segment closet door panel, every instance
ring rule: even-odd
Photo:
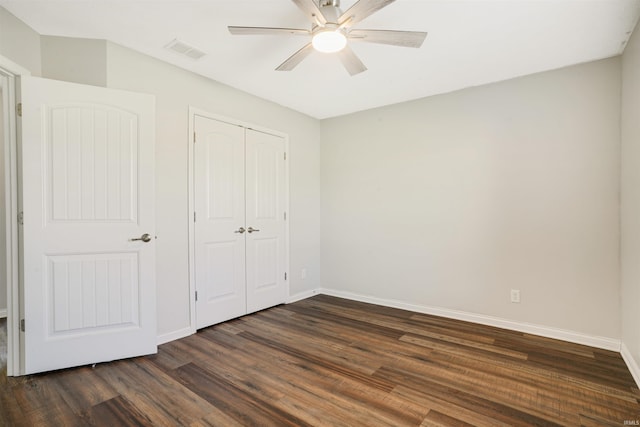
[[[196,317],[197,329],[243,315],[246,311],[245,264],[245,235],[242,231],[245,223],[245,174],[244,165],[245,159],[244,128],[196,115],[195,122],[196,139],[194,151],[195,251],[195,276],[197,296],[196,307]]]
[[[286,265],[285,258],[286,238],[284,217],[286,204],[286,190],[284,156],[284,138],[248,129],[246,133],[246,250],[247,312],[253,312],[285,302],[287,293],[285,274]]]

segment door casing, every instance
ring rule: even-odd
[[[29,71],[5,57],[0,55],[0,81],[3,93],[2,101],[4,105],[4,135],[0,136],[0,149],[5,150],[5,162],[4,166],[5,180],[5,204],[8,208],[6,223],[0,225],[6,229],[6,267],[5,278],[7,285],[7,376],[13,376],[20,375],[21,363],[21,344],[19,327],[20,309],[19,252],[18,243],[18,214],[19,210],[18,187],[18,172],[17,145],[18,133],[16,111],[16,102],[17,96],[16,77],[32,75]]]
[[[240,126],[262,132],[282,137],[284,141],[287,158],[284,165],[285,169],[285,208],[287,215],[285,226],[285,271],[287,272],[286,293],[290,296],[290,285],[291,275],[289,274],[290,268],[290,202],[289,195],[290,191],[289,180],[289,136],[285,133],[235,119],[211,113],[195,107],[189,106],[188,156],[188,205],[189,225],[188,229],[189,239],[189,281],[190,303],[190,329],[185,336],[196,332],[196,298],[195,263],[195,233],[194,214],[195,210],[194,187],[194,181],[195,169],[193,164],[195,125],[195,115],[200,116]],[[181,336],[170,336],[172,340]],[[164,342],[169,341],[167,338]]]

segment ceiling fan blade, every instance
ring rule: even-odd
[[[281,65],[276,68],[277,71],[291,71],[314,50],[312,45],[313,44],[309,43],[295,53],[285,61]]]
[[[325,25],[328,21],[319,8],[316,0],[292,0],[298,7],[307,17],[313,24]]]
[[[365,66],[348,45],[337,53],[340,60],[351,76],[358,74],[367,70],[366,66]]]
[[[338,22],[339,26],[349,27],[361,21],[372,14],[395,1],[396,0],[359,0],[339,17]]]
[[[409,31],[379,30],[354,29],[349,32],[347,36],[350,40],[399,46],[417,48],[421,47],[427,35],[426,32]]]
[[[228,26],[229,32],[234,35],[310,35],[310,31],[303,29],[282,28],[262,27],[252,27],[232,26]]]

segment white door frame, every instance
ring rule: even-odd
[[[190,305],[190,329],[189,333],[195,333],[197,329],[196,325],[195,280],[195,235],[194,214],[195,210],[194,179],[195,172],[193,158],[194,153],[195,119],[196,115],[251,129],[283,138],[285,146],[285,153],[289,152],[289,135],[260,126],[224,116],[211,113],[195,107],[189,106],[188,159],[188,211],[189,219],[188,223],[189,279]],[[290,266],[290,232],[289,175],[289,158],[287,154],[287,160],[284,165],[285,169],[285,208],[287,215],[285,226],[285,272],[287,272],[287,278],[286,282],[287,296],[290,296],[290,276],[289,272]],[[171,337],[172,340],[181,337]]]
[[[16,77],[30,75],[29,71],[8,59],[0,55],[0,85],[2,85],[4,114],[4,135],[0,136],[2,143],[0,147],[5,153],[5,163],[4,167],[5,179],[5,202],[8,209],[6,217],[6,224],[0,224],[6,228],[6,251],[7,313],[7,376],[15,376],[21,373],[21,349],[19,325],[20,311],[19,249],[18,244],[18,209],[19,205],[18,188],[18,176],[17,143],[18,135],[16,111]]]

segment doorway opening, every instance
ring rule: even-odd
[[[3,144],[2,145],[3,149],[0,152],[0,224],[6,224],[6,218],[7,206],[5,194],[5,152],[4,148],[6,145],[4,141],[4,91],[2,86],[0,86],[0,135],[2,135]],[[4,276],[0,278],[0,319],[7,318],[7,278]],[[0,271],[6,272],[6,249],[7,251],[6,226],[0,227]],[[0,353],[0,361],[2,357]]]
[[[7,248],[6,229],[6,213],[8,207],[6,201],[5,192],[5,151],[4,149],[6,145],[4,135],[4,85],[0,85],[0,137],[2,142],[0,152],[0,251],[0,271],[7,272],[6,262],[7,258],[6,253]],[[5,274],[0,277],[0,375],[6,375],[7,367],[7,330],[6,326],[7,308],[7,278]]]
[[[30,72],[7,58],[0,55],[0,230],[0,309],[5,309],[0,313],[5,317],[0,319],[0,375],[16,376],[20,373],[20,342],[19,321],[20,316],[19,291],[19,281],[18,214],[18,147],[17,143],[18,137],[16,110],[16,81],[21,76],[30,75]]]

